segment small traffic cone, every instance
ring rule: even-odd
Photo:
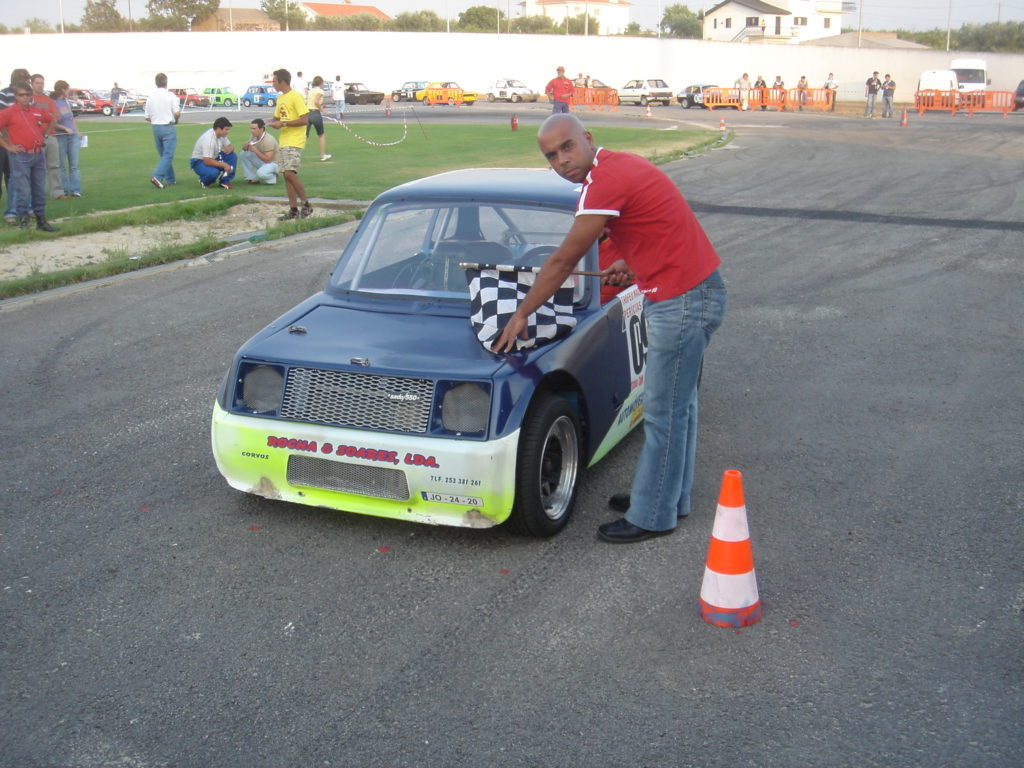
[[[751,625],[760,620],[762,614],[747,523],[741,473],[737,470],[725,470],[706,563],[700,598],[701,617],[704,621],[720,627],[737,628]]]
[[[653,117],[651,109],[649,102],[646,106],[646,110],[645,115],[648,119]]]
[[[385,116],[389,118],[392,116],[392,111],[391,102],[390,98],[385,101]]]
[[[902,111],[901,121],[900,119],[899,127],[908,127],[908,112],[905,107]]]
[[[724,135],[727,131],[726,121],[723,115],[720,120],[720,124],[719,128],[720,132]]]

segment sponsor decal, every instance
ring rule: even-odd
[[[417,453],[404,453],[404,459],[399,459],[398,451],[349,445],[335,445],[329,442],[318,443],[317,441],[276,436],[267,436],[267,447],[314,453],[319,453],[393,464],[397,465],[403,462],[407,465],[440,468],[435,456],[427,456]],[[252,458],[270,458],[266,455],[243,452],[243,455]]]

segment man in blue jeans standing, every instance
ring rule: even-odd
[[[158,190],[176,182],[173,166],[173,160],[176,147],[176,125],[179,119],[181,106],[177,96],[167,89],[167,75],[159,72],[155,78],[156,92],[148,98],[145,108],[146,120],[151,123],[155,146],[160,159],[150,181]]]
[[[640,156],[597,148],[591,135],[573,114],[553,114],[543,123],[538,134],[539,147],[553,169],[566,180],[582,185],[574,224],[560,246],[547,259],[534,284],[491,349],[500,353],[514,350],[516,337],[524,334],[528,318],[557,290],[596,240],[607,232],[622,258],[602,271],[606,283],[621,284],[634,279],[643,295],[648,344],[644,396],[644,445],[637,464],[630,494],[618,494],[609,500],[612,508],[625,513],[624,518],[599,526],[598,537],[611,543],[631,543],[671,533],[690,510],[690,493],[693,483],[698,413],[697,384],[703,355],[712,334],[722,322],[726,304],[726,288],[718,271],[719,257],[680,191],[664,173]]]
[[[16,192],[16,212],[19,228],[28,228],[28,214],[30,205],[34,213],[36,229],[48,232],[57,232],[57,228],[47,222],[45,212],[45,179],[47,170],[44,151],[45,142],[54,130],[54,120],[49,110],[32,102],[33,90],[28,81],[15,83],[15,104],[0,112],[0,145],[7,151],[11,169],[10,185]]]

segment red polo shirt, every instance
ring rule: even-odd
[[[574,82],[565,76],[553,78],[547,85],[545,91],[553,101],[564,102],[570,102],[574,92]]]
[[[52,121],[52,117],[46,108],[32,103],[26,109],[16,104],[0,112],[0,130],[6,130],[8,141],[14,144],[19,145],[28,151],[37,151],[44,144],[47,127]]]
[[[610,216],[607,227],[619,256],[624,259],[636,277],[638,287],[649,301],[667,300],[682,294],[699,284],[719,267],[720,259],[682,194],[668,176],[642,157],[630,153],[614,152],[599,148],[580,195],[576,214],[596,214]]]

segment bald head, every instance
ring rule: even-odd
[[[573,182],[581,182],[587,177],[593,164],[596,153],[596,148],[591,135],[576,116],[568,113],[557,113],[548,117],[540,127],[537,140],[540,150],[551,166],[561,177]]]

